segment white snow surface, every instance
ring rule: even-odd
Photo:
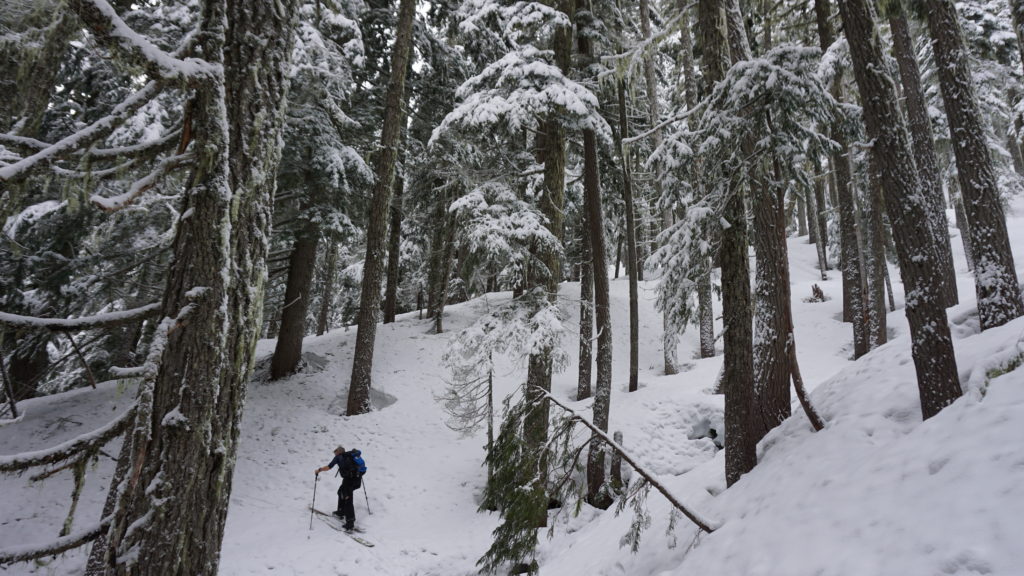
[[[685,518],[677,518],[674,533],[666,534],[671,506],[653,490],[647,501],[652,520],[636,555],[619,545],[632,517],[585,507],[577,518],[567,511],[556,519],[553,539],[542,537],[538,555],[542,575],[628,575],[811,576],[1024,575],[1024,370],[1004,370],[1024,353],[1024,318],[979,334],[973,286],[956,229],[952,229],[962,304],[948,310],[965,396],[927,422],[922,422],[905,318],[901,307],[887,317],[894,339],[857,362],[851,362],[851,328],[841,323],[840,274],[830,270],[828,281],[819,281],[814,247],[803,238],[790,238],[796,337],[803,375],[828,426],[815,434],[794,399],[794,415],[760,443],[758,466],[727,491],[724,482],[724,456],[704,434],[709,427],[722,431],[722,398],[709,394],[722,359],[696,360],[697,338],[692,329],[680,338],[681,374],[661,374],[661,314],[654,310],[654,281],[640,284],[640,390],[628,394],[628,285],[624,278],[612,282],[615,359],[610,429],[624,432],[623,444],[676,495],[701,514],[723,524],[715,533],[699,535]],[[249,389],[220,566],[220,574],[445,575],[476,574],[475,562],[486,550],[499,516],[477,510],[483,479],[483,432],[466,439],[445,427],[445,413],[434,399],[443,390],[447,374],[440,361],[448,338],[484,312],[479,300],[447,308],[446,334],[430,335],[430,322],[412,313],[378,329],[374,374],[374,413],[355,417],[337,416],[343,411],[356,330],[342,329],[305,341],[305,369],[287,380],[267,382],[265,365],[275,342],[259,342],[261,365]],[[109,384],[22,403],[23,417],[0,427],[0,456],[38,450],[95,430],[124,410],[134,395]],[[66,513],[71,488],[70,471],[43,482],[29,482],[28,475],[0,477],[0,549],[54,540]],[[376,546],[368,549],[314,519],[311,530],[309,508],[315,485],[317,508],[333,510],[338,480],[328,473],[315,482],[314,469],[327,463],[337,444],[361,450],[369,469],[355,501],[358,525]],[[75,528],[97,521],[113,464],[108,457],[90,470]],[[0,574],[81,574],[86,552],[77,550],[42,564],[19,564],[0,569]],[[574,333],[563,337],[572,361],[566,371],[554,377],[553,394],[568,402],[575,396],[577,343]],[[498,363],[498,400],[524,379],[523,363],[508,358]],[[565,283],[561,301],[570,331],[578,320],[578,284]],[[1017,263],[1024,262],[1024,222],[1011,212],[1009,226]],[[821,303],[803,302],[816,282],[831,299]],[[903,305],[898,270],[892,269],[899,307]],[[589,401],[569,402],[574,408],[589,410]],[[507,293],[489,296],[491,303],[509,298]],[[117,455],[116,442],[106,452]]]

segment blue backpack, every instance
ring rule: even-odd
[[[354,477],[360,478],[367,472],[367,467],[364,460],[361,456],[361,451],[354,449],[349,452],[355,465],[356,470],[356,474]]]

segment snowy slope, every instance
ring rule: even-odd
[[[585,507],[580,517],[558,517],[553,540],[541,539],[541,573],[558,576],[602,574],[829,575],[1024,574],[1024,547],[1018,543],[1024,519],[1024,370],[988,378],[1023,352],[1024,319],[978,335],[972,285],[955,238],[962,304],[950,310],[961,376],[970,393],[935,418],[921,423],[903,311],[888,315],[896,339],[856,363],[850,361],[850,328],[839,321],[841,302],[838,272],[820,281],[813,247],[803,238],[790,240],[796,336],[803,374],[829,427],[813,434],[800,410],[761,444],[759,467],[725,492],[722,455],[704,435],[709,426],[721,430],[722,398],[708,394],[722,359],[695,360],[695,334],[681,337],[680,356],[687,368],[676,376],[661,375],[660,316],[653,308],[654,282],[641,284],[640,391],[625,393],[628,370],[628,285],[623,279],[612,282],[615,359],[611,428],[625,432],[624,446],[661,477],[678,497],[724,525],[717,533],[699,537],[683,517],[668,536],[669,505],[654,491],[647,500],[652,522],[635,556],[618,545],[632,518]],[[358,417],[342,417],[355,331],[341,329],[305,342],[306,369],[289,379],[269,383],[260,370],[249,389],[221,563],[221,574],[472,575],[499,518],[476,510],[483,481],[483,433],[466,439],[446,428],[443,409],[434,399],[445,387],[441,358],[448,337],[483,313],[481,300],[449,307],[445,334],[430,335],[430,324],[410,313],[379,329],[374,374],[376,412]],[[109,385],[25,403],[23,420],[0,427],[0,455],[34,449],[78,435],[118,413],[132,396]],[[64,472],[40,486],[24,477],[0,477],[0,548],[52,538],[67,511],[71,474]],[[317,508],[333,510],[338,479],[326,474],[314,483],[314,469],[327,463],[338,443],[361,449],[369,467],[364,490],[356,493],[357,522],[377,547],[365,548],[314,519],[311,530],[309,508],[315,485]],[[111,467],[107,457],[91,473],[76,522],[87,523],[98,517]],[[44,565],[15,565],[1,574],[66,574],[80,572],[85,554],[75,551]],[[508,358],[498,369],[499,399],[523,379],[523,364]],[[560,293],[570,332],[577,321],[579,285],[567,282]],[[576,392],[576,365],[554,378],[554,393],[569,401]],[[1024,248],[1024,225],[1017,218],[1009,223],[1014,246]],[[816,282],[832,299],[822,303],[802,302]],[[567,333],[565,343],[575,360],[576,338]],[[264,365],[274,342],[259,343]],[[510,295],[488,295],[491,305]],[[1024,264],[1024,249],[1014,255]]]

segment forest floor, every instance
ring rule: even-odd
[[[710,427],[722,431],[722,398],[711,394],[722,358],[696,359],[697,337],[692,329],[680,338],[681,374],[662,374],[661,319],[654,307],[655,281],[640,283],[640,390],[628,393],[628,284],[623,277],[612,282],[615,363],[610,428],[624,432],[624,445],[680,499],[723,526],[712,535],[700,535],[654,491],[646,500],[651,523],[635,555],[619,544],[632,522],[632,512],[599,511],[584,505],[578,517],[566,510],[554,520],[553,538],[542,537],[538,555],[542,573],[553,576],[706,574],[748,576],[996,574],[1008,576],[1024,574],[1024,382],[1024,370],[1007,370],[1024,355],[1024,319],[979,334],[973,286],[956,229],[951,228],[962,304],[949,310],[960,374],[968,394],[937,416],[922,424],[897,269],[892,268],[898,309],[887,316],[893,341],[852,363],[851,328],[841,323],[841,280],[835,269],[822,282],[814,249],[804,237],[789,239],[796,338],[803,376],[828,427],[814,434],[794,398],[794,415],[759,444],[759,466],[725,492],[723,454],[705,434]],[[379,328],[374,366],[375,412],[357,417],[342,417],[356,330],[343,328],[305,341],[304,370],[289,379],[267,382],[265,366],[275,342],[259,342],[260,365],[248,392],[220,568],[223,575],[297,574],[457,576],[473,574],[500,520],[497,514],[477,511],[484,478],[484,431],[466,438],[448,428],[440,396],[448,374],[441,361],[448,337],[511,296],[505,292],[447,308],[444,334],[431,334],[431,323],[411,313]],[[128,405],[132,394],[108,384],[24,403],[25,417],[0,427],[0,455],[47,447],[98,427]],[[30,482],[27,476],[0,478],[0,549],[50,540],[63,522],[71,492],[70,471],[43,482]],[[369,469],[355,501],[357,524],[376,547],[366,548],[309,516],[315,486],[317,508],[333,510],[339,481],[328,473],[315,482],[314,469],[328,463],[335,445],[361,449]],[[575,402],[579,284],[563,283],[560,296],[566,319],[569,366],[554,378],[553,393],[576,408],[589,408],[590,401]],[[98,518],[113,461],[105,456],[92,469],[76,517],[77,527]],[[72,552],[46,563],[0,568],[0,574],[80,574],[85,552]],[[524,364],[517,359],[502,359],[496,375],[497,405],[525,376]],[[1024,264],[1024,205],[1017,205],[1009,224],[1017,264]],[[816,283],[830,299],[824,302],[805,302]]]

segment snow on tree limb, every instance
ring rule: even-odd
[[[113,212],[118,211],[130,205],[144,193],[158,185],[161,180],[165,175],[193,159],[194,155],[188,153],[166,157],[149,173],[132,183],[125,193],[111,197],[105,197],[95,194],[90,196],[91,202],[106,212]]]
[[[32,155],[0,168],[0,180],[9,182],[26,177],[30,170],[40,165],[51,162],[62,154],[83,148],[107,136],[127,118],[159,94],[163,87],[161,81],[154,80],[149,82],[140,90],[117,105],[110,114],[75,133]]]
[[[0,550],[0,565],[3,565],[34,560],[48,556],[53,556],[81,546],[97,538],[107,531],[112,521],[111,516],[103,519],[98,523],[89,527],[42,545],[38,544],[15,546]]]
[[[710,521],[698,513],[689,509],[658,480],[657,476],[647,470],[629,455],[621,445],[614,441],[612,437],[597,427],[587,418],[560,401],[549,392],[542,390],[538,390],[542,395],[589,428],[622,457],[639,474],[652,486],[668,499],[671,504],[701,529],[708,533],[712,533],[722,525],[718,522]]]
[[[185,52],[191,43],[191,36],[187,38],[182,48],[172,54],[160,49],[147,38],[129,27],[106,0],[69,0],[68,5],[86,24],[101,43],[118,52],[128,61],[142,65],[152,77],[166,79],[178,78],[197,79],[215,77],[222,73],[221,67],[197,58],[180,59],[178,55]]]
[[[134,405],[117,418],[100,428],[49,448],[37,451],[27,452],[6,456],[0,456],[0,472],[12,472],[22,470],[31,467],[55,463],[65,460],[85,451],[89,451],[97,449],[124,432],[133,421],[135,414]]]
[[[104,313],[86,317],[67,319],[31,317],[3,312],[0,312],[0,325],[11,327],[43,328],[55,331],[73,331],[89,329],[113,327],[137,321],[157,315],[160,310],[160,303],[153,303],[142,307],[121,311]]]

